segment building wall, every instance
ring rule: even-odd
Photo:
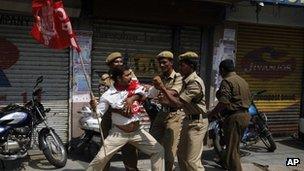
[[[270,5],[265,4],[265,6],[260,8],[262,9],[261,10],[258,16],[258,22],[257,19],[256,10],[256,6],[251,4],[248,2],[237,3],[233,8],[227,8],[226,11],[226,20],[228,21],[243,22],[260,24],[275,25],[287,26],[294,27],[304,27],[304,12],[303,7],[288,6]]]

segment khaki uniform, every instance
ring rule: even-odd
[[[205,98],[205,86],[203,80],[194,72],[184,79],[184,83],[180,95],[180,99],[182,99],[184,103],[183,109],[185,113],[185,118],[183,123],[177,155],[180,168],[181,171],[203,171],[204,167],[201,162],[201,157],[203,149],[203,140],[206,133],[207,132],[208,122],[206,111]]]
[[[153,135],[156,140],[162,144],[165,150],[165,163],[166,169],[167,171],[171,171],[173,169],[174,159],[176,155],[177,147],[179,141],[181,126],[182,119],[182,115],[183,113],[179,110],[172,108],[164,106],[162,106],[163,111],[157,114],[157,115],[150,130],[151,134]],[[182,85],[182,76],[178,73],[176,73],[173,69],[173,71],[168,78],[161,76],[163,82],[166,88],[174,90],[179,93],[181,91]]]
[[[244,132],[245,128],[247,128],[250,120],[250,117],[247,111],[250,104],[250,92],[248,83],[234,72],[231,72],[225,77],[221,83],[220,89],[217,93],[217,97],[220,102],[227,104],[228,108],[222,114],[226,116],[223,127],[226,145],[227,147],[225,155],[223,157],[223,163],[229,170],[234,171],[242,171],[239,150],[240,152],[239,146],[242,136]]]
[[[121,149],[122,155],[122,159],[126,169],[126,171],[136,171],[138,170],[137,166],[138,160],[138,152],[135,146],[134,146],[129,143],[126,143]],[[101,122],[101,128],[103,132],[104,138],[108,138],[107,137],[112,126],[111,113],[109,110],[103,117],[102,121]],[[106,83],[106,86],[110,87],[114,82],[109,76],[104,82]],[[109,161],[105,167],[104,166],[104,171],[108,171],[110,167],[110,163]],[[136,79],[137,81],[137,78],[132,70],[131,71],[132,79]],[[100,92],[100,96],[101,95],[105,92]]]

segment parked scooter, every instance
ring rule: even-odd
[[[53,165],[58,168],[64,167],[66,163],[67,159],[67,154],[63,144],[60,138],[56,133],[54,129],[48,125],[46,117],[46,113],[50,112],[50,108],[44,109],[43,105],[40,102],[39,98],[42,92],[42,88],[38,88],[38,85],[43,81],[43,77],[41,76],[36,79],[36,84],[33,89],[32,99],[23,106],[20,106],[15,104],[4,107],[0,112],[0,160],[13,160],[25,157],[27,154],[28,149],[30,149],[34,134],[38,125],[42,123],[44,124],[44,127],[39,131],[38,136],[38,141],[40,150],[42,150],[47,160]]]
[[[266,115],[258,110],[254,102],[254,98],[258,95],[262,94],[263,93],[267,91],[265,90],[252,94],[252,99],[250,107],[249,105],[248,113],[250,114],[251,118],[249,125],[246,129],[241,140],[245,147],[246,146],[252,145],[256,143],[260,140],[263,142],[269,152],[271,152],[275,151],[276,147],[276,145],[270,132],[268,128]],[[221,156],[223,153],[224,148],[225,150],[224,134],[222,126],[223,122],[225,118],[224,118],[220,116],[214,120],[209,124],[209,129],[208,127],[210,137],[213,140],[214,146],[215,151]]]
[[[99,116],[99,123],[96,117],[93,117],[93,114],[90,108],[86,106],[84,106],[81,111],[77,113],[81,114],[81,118],[79,120],[79,124],[81,129],[85,132],[79,137],[72,139],[68,145],[68,152],[71,153],[77,152],[82,153],[86,151],[88,151],[90,156],[95,156],[101,146],[101,137],[99,124],[101,123],[101,119]]]

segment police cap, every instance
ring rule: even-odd
[[[173,53],[169,51],[163,51],[159,53],[156,57],[157,59],[162,58],[174,59],[173,58]]]
[[[179,58],[180,60],[185,59],[195,59],[193,60],[198,59],[198,56],[195,52],[189,51],[184,53],[180,55],[179,54]]]
[[[113,52],[109,54],[106,59],[106,63],[108,64],[117,58],[121,57],[122,59],[122,54],[119,52]]]

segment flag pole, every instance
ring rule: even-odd
[[[95,97],[92,91],[90,84],[89,77],[85,69],[84,63],[83,60],[81,53],[82,52],[78,52],[78,54],[80,58],[80,62],[82,67],[83,73],[84,73],[87,85],[90,91],[90,95],[92,100],[95,100]],[[104,142],[104,137],[103,132],[101,126],[100,120],[99,119],[98,114],[97,114],[95,109],[93,109],[94,113],[96,113],[96,115],[99,127],[100,132],[104,151],[104,152],[106,156],[106,150]]]

